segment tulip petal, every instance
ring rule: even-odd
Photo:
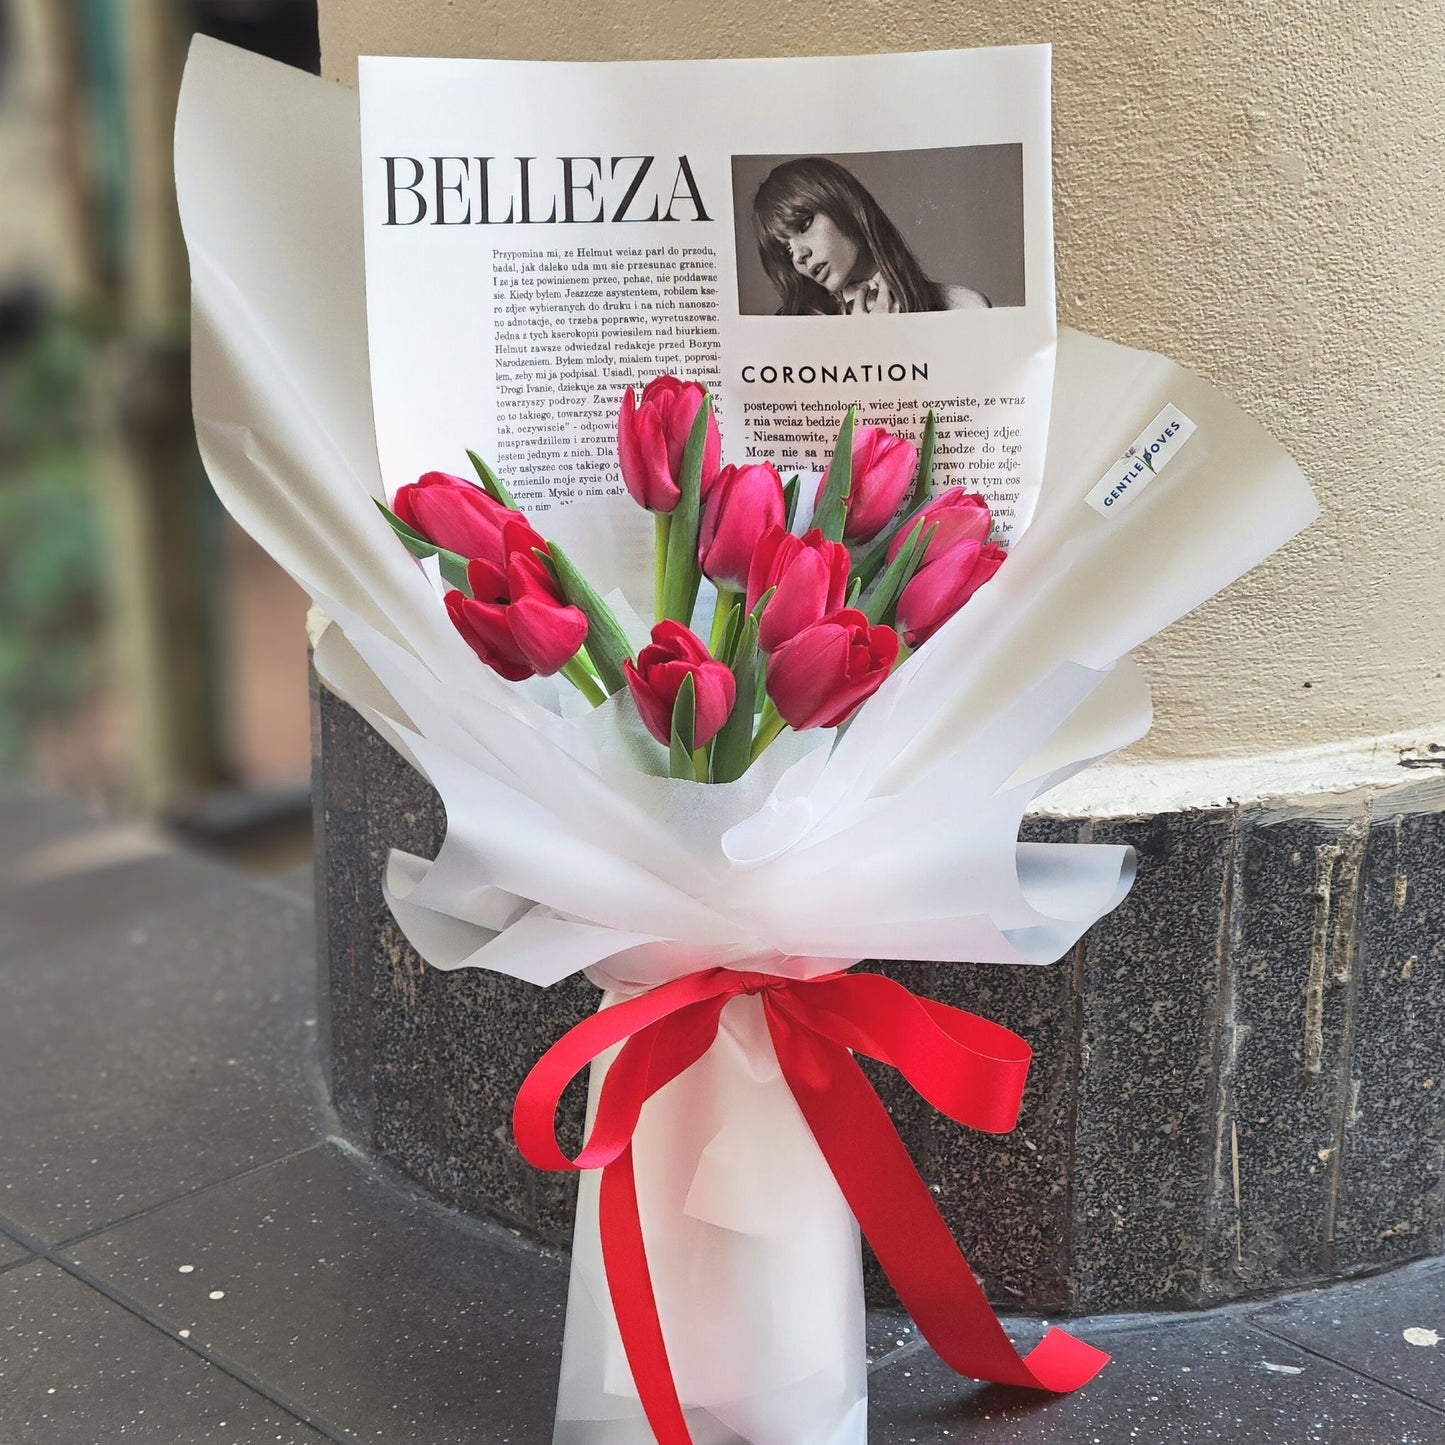
[[[696,708],[693,746],[697,748],[706,747],[723,727],[733,710],[736,700],[736,682],[732,670],[719,662],[711,661],[701,666],[693,676],[696,690]]]
[[[651,511],[669,513],[676,508],[680,495],[668,458],[668,445],[659,413],[653,408],[643,408],[638,412],[635,432],[640,462],[639,474],[644,492],[642,502]]]
[[[772,652],[798,633],[818,622],[826,615],[831,574],[827,561],[815,550],[801,549],[777,581],[775,593],[763,612],[760,624],[760,647],[766,652]]]
[[[637,666],[629,659],[624,664],[625,677],[636,704],[641,718],[651,735],[665,746],[670,745],[672,710],[671,700],[662,699]]]
[[[699,563],[704,574],[717,585],[738,593],[746,588],[754,556],[763,535],[783,523],[785,510],[782,480],[772,463],[722,468],[706,497],[698,550]]]
[[[515,602],[507,611],[507,620],[519,650],[539,675],[548,676],[558,671],[575,656],[586,640],[588,625],[585,615],[578,608],[549,602],[537,597],[524,597]]]
[[[933,636],[995,572],[1004,555],[1001,548],[982,548],[978,542],[970,540],[925,564],[902,591],[896,610],[898,626],[910,648],[918,646]],[[998,561],[983,559],[984,552],[998,555]]]
[[[767,668],[767,692],[784,719],[798,731],[818,726],[826,714],[838,684],[845,675],[849,642],[846,630],[836,625],[819,623],[797,634],[782,645],[769,660]]]
[[[479,603],[454,590],[446,594],[445,603],[453,624],[466,642],[483,662],[509,681],[520,681],[532,676],[534,671],[519,649],[505,619],[506,608],[492,604]]]
[[[619,414],[618,433],[618,449],[620,470],[630,495],[641,505],[645,505],[646,490],[642,478],[642,460],[636,434],[636,401],[633,388],[629,386],[624,393]]]

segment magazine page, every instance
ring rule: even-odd
[[[380,464],[389,494],[429,469],[468,473],[467,447],[490,459],[528,513],[623,491],[615,454],[621,389],[669,372],[713,388],[728,461],[772,459],[785,474],[822,471],[846,408],[918,440],[929,407],[937,416],[934,488],[961,485],[987,496],[1001,540],[1012,541],[1029,518],[1043,469],[1055,341],[1047,46],[800,60],[574,63],[364,57],[360,74],[368,320]]]

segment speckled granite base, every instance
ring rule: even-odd
[[[1130,842],[1139,851],[1139,879],[1129,899],[1060,964],[1038,970],[890,964],[881,969],[919,991],[997,1019],[1027,1036],[1037,1053],[1019,1129],[1003,1139],[971,1134],[942,1120],[885,1069],[873,1071],[887,1105],[969,1258],[999,1303],[1018,1311],[1091,1312],[1189,1307],[1315,1282],[1441,1251],[1445,1225],[1445,1029],[1445,781],[1415,777],[1396,788],[1315,800],[1107,820],[1031,818],[1025,838]],[[571,1177],[537,1174],[519,1158],[509,1130],[511,1102],[532,1061],[595,1005],[596,992],[582,980],[548,991],[475,971],[430,971],[401,940],[380,898],[379,879],[389,847],[434,854],[445,823],[432,791],[346,707],[323,691],[317,699],[316,778],[326,1036],[336,1106],[358,1143],[396,1163],[441,1200],[522,1224],[545,1240],[566,1244],[573,1201]],[[887,1284],[873,1274],[872,1297],[887,1301]]]

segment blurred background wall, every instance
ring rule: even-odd
[[[188,271],[175,213],[170,157],[174,106],[187,43],[198,30],[315,72],[318,52],[315,0],[0,0],[0,554],[0,775],[81,793],[206,832],[228,833],[304,817],[310,754],[304,595],[220,512],[205,483],[192,439],[188,386]]]

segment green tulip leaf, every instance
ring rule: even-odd
[[[751,704],[756,695],[758,664],[758,621],[754,615],[745,620],[738,635],[732,666],[736,687],[734,706],[726,722],[714,739],[711,750],[711,778],[716,783],[731,782],[742,776],[749,764],[753,733],[754,710]]]
[[[404,521],[383,502],[373,499],[378,509],[389,523],[396,535],[404,541],[415,543],[430,549],[425,555],[431,555],[438,549],[423,536]]]
[[[936,428],[934,411],[928,411],[921,445],[919,466],[905,513],[896,526],[891,526],[854,562],[853,577],[866,588],[872,583],[884,566],[890,545],[899,532],[909,525],[931,501],[932,472],[936,443]]]
[[[847,515],[846,502],[851,494],[853,437],[856,419],[856,407],[850,407],[843,420],[830,463],[827,482],[813,518],[813,526],[821,529],[826,540],[842,541]]]
[[[460,554],[438,547],[408,525],[378,499],[375,504],[390,524],[394,532],[413,555],[419,558],[437,557],[440,573],[448,583],[470,597],[472,593],[467,577],[468,559]]]
[[[929,542],[938,525],[919,524],[860,607],[872,624],[891,623],[901,594],[921,564]]]
[[[484,489],[495,501],[512,510],[519,510],[512,496],[493,468],[475,452],[468,448],[467,455],[475,470]]]
[[[670,516],[667,543],[662,616],[690,626],[701,577],[697,554],[701,517],[701,477],[712,410],[711,393],[705,395],[694,421],[685,448],[678,482],[681,495]]]
[[[865,589],[875,580],[887,561],[887,554],[895,538],[914,521],[928,504],[928,498],[923,503],[907,512],[897,525],[889,528],[854,562],[852,575]]]
[[[936,444],[936,423],[934,411],[930,408],[927,415],[919,453],[918,469],[908,505],[908,513],[912,513],[928,503],[931,497],[933,467]]]
[[[734,655],[738,640],[745,621],[743,603],[740,597],[736,602],[731,603],[720,644],[715,654],[718,660],[730,663]]]
[[[588,622],[586,648],[599,678],[609,694],[619,692],[627,686],[623,663],[633,657],[630,642],[611,609],[556,543],[549,542],[547,554],[536,552],[550,567],[564,599],[583,612]]]
[[[784,525],[786,530],[791,532],[795,521],[800,487],[800,478],[799,474],[794,474],[784,486],[785,518]]]
[[[468,560],[458,554],[439,548],[437,554],[440,573],[449,584],[469,597],[473,595],[467,573]]]
[[[684,680],[678,692],[673,709],[669,764],[671,777],[695,779],[697,775],[693,755],[693,740],[695,733],[696,693],[694,677],[690,673]]]

